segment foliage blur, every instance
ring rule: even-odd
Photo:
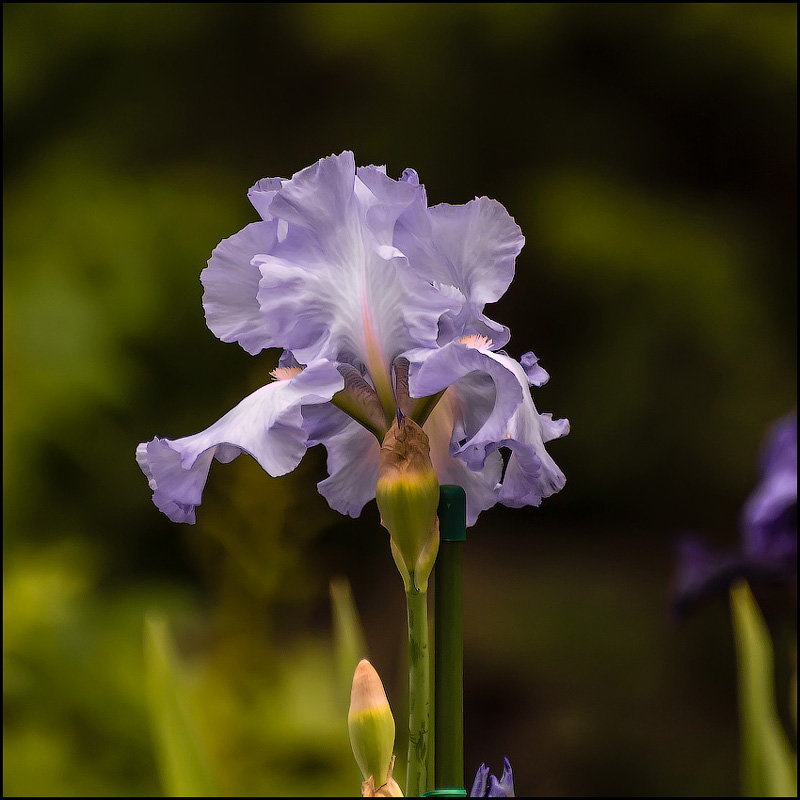
[[[151,795],[162,791],[148,715],[142,642],[145,613],[164,615],[175,634],[183,690],[224,792],[239,795],[357,794],[334,653],[327,585],[339,574],[350,577],[374,663],[402,720],[404,620],[401,589],[373,503],[356,522],[330,511],[313,486],[326,473],[318,447],[291,476],[271,480],[246,458],[214,467],[196,527],[177,527],[156,511],[132,453],[138,441],[199,431],[264,382],[276,354],[250,356],[215,339],[204,324],[198,275],[215,244],[256,218],[244,192],[259,177],[291,174],[330,153],[353,148],[358,162],[417,168],[434,203],[487,195],[503,201],[528,238],[511,289],[491,315],[512,327],[511,355],[533,348],[553,380],[535,395],[539,409],[570,418],[573,433],[549,447],[569,479],[565,490],[538,509],[493,509],[469,533],[466,556],[466,766],[471,774],[482,760],[497,770],[509,755],[519,794],[726,795],[738,785],[734,648],[724,601],[676,628],[666,616],[674,530],[699,527],[724,544],[737,542],[737,511],[755,481],[755,450],[768,423],[796,404],[796,5],[784,4],[35,4],[4,4],[4,794],[9,795]],[[779,702],[788,693],[786,616],[774,615]]]
[[[797,795],[797,758],[791,747],[776,710],[778,706],[774,692],[774,655],[770,634],[747,582],[739,581],[730,589],[731,609],[737,651],[742,757],[742,795],[750,797],[791,797]],[[796,698],[794,698],[794,721],[796,730]]]

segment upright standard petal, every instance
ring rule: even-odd
[[[257,254],[269,251],[278,241],[278,220],[268,220],[249,224],[240,232],[222,241],[213,251],[207,267],[201,272],[201,281],[204,287],[203,302],[208,328],[223,342],[238,342],[246,352],[254,355],[273,344],[257,298],[261,273],[251,262]]]
[[[222,241],[214,250],[206,268],[200,275],[204,289],[203,302],[208,326],[213,333],[224,342],[237,341],[247,353],[254,354],[271,345],[257,298],[261,272],[252,262],[253,256],[270,250],[286,233],[286,223],[274,219],[269,212],[269,204],[286,179],[264,177],[248,190],[248,197],[264,221],[250,224],[238,233]]]
[[[343,388],[344,382],[335,365],[320,360],[286,380],[275,381],[257,390],[205,431],[176,440],[155,438],[138,446],[135,456],[153,491],[153,501],[172,521],[195,523],[195,507],[201,503],[202,494],[213,457],[226,464],[244,451],[254,457],[265,471],[274,476],[285,474],[296,467],[306,450],[308,435],[303,425],[302,407],[327,403],[335,393]]]
[[[286,181],[286,179],[280,178],[264,178],[256,182],[248,191],[248,198],[255,209],[264,220],[269,221],[273,218],[269,210],[270,205],[276,193]]]
[[[395,234],[395,243],[406,255],[413,270],[442,287],[448,286],[458,290],[462,302],[441,320],[439,342],[443,344],[464,335],[477,334],[489,336],[499,348],[509,340],[508,328],[491,320],[483,314],[485,305],[497,301],[505,293],[514,275],[516,257],[524,246],[524,238],[519,227],[501,203],[482,196],[462,205],[441,204],[428,209],[423,192],[399,218]],[[402,179],[412,185],[418,185],[418,179],[414,170],[406,170]]]
[[[387,178],[378,168],[364,168],[357,177],[353,155],[347,152],[320,160],[282,185],[269,206],[271,215],[288,223],[286,238],[252,260],[262,273],[258,297],[262,313],[268,321],[272,343],[292,350],[298,359],[306,362],[320,357],[365,365],[382,400],[388,406],[391,392],[390,365],[395,357],[409,348],[436,345],[439,317],[454,305],[451,297],[438,292],[431,283],[408,269],[404,254],[394,246],[392,235],[396,218],[414,200],[419,188]]]

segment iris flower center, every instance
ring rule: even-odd
[[[303,367],[299,366],[293,366],[291,367],[279,367],[273,370],[269,373],[275,381],[285,381],[290,380],[298,375],[302,372]]]
[[[473,349],[483,350],[484,349],[489,349],[493,343],[491,339],[483,335],[476,334],[462,336],[458,340],[458,342],[462,343]]]

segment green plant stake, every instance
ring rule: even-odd
[[[435,568],[435,622],[434,645],[435,659],[434,674],[435,692],[434,696],[435,738],[434,792],[429,792],[428,796],[464,797],[463,720],[463,544],[466,538],[466,497],[462,486],[444,485],[440,487],[439,519],[440,546]]]

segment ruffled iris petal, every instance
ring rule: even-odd
[[[270,205],[276,193],[281,187],[285,183],[285,179],[279,178],[264,178],[256,182],[248,191],[248,198],[253,206],[262,218],[268,221],[273,218],[269,210]]]
[[[357,178],[353,154],[348,152],[321,160],[284,183],[270,204],[270,213],[289,224],[285,239],[254,259],[262,274],[257,298],[267,320],[273,345],[291,349],[303,362],[322,357],[365,364],[376,381],[385,376],[394,357],[413,346],[435,346],[439,317],[452,306],[452,300],[409,269],[404,255],[394,244],[392,233],[397,216],[412,202],[418,191],[411,185],[389,179],[377,168],[363,168]]]
[[[228,462],[244,451],[254,457],[266,472],[274,476],[285,474],[296,467],[306,450],[308,435],[303,426],[302,406],[328,402],[343,386],[343,379],[334,365],[321,361],[308,367],[291,380],[270,383],[248,396],[218,421],[203,432],[175,440],[154,438],[151,442],[140,444],[137,449],[137,460],[151,487],[155,504],[175,522],[195,522],[194,507],[200,504],[212,459]]]
[[[356,422],[351,421],[342,430],[331,436],[326,437],[323,442],[327,450],[327,466],[329,477],[317,484],[318,490],[327,500],[331,508],[343,514],[358,518],[365,504],[375,497],[378,472],[378,465],[380,446],[376,437]]]
[[[338,408],[329,403],[302,406],[303,427],[308,436],[307,445],[309,447],[319,444],[340,433],[353,422],[352,418]]]
[[[246,352],[255,355],[263,349],[272,346],[272,341],[257,299],[261,272],[251,262],[256,254],[269,251],[278,241],[278,221],[272,220],[248,224],[242,231],[222,241],[213,251],[207,267],[201,273],[201,281],[204,287],[203,302],[208,328],[223,342],[238,342]]]
[[[450,443],[454,433],[462,427],[463,411],[454,387],[446,391],[422,428],[429,437],[431,459],[440,484],[460,485],[466,492],[466,521],[468,526],[474,525],[480,512],[492,507],[497,501],[495,489],[502,475],[502,459],[499,453],[489,454],[480,470],[471,470],[464,461],[451,455]]]
[[[251,355],[271,346],[282,348],[281,377],[288,377],[301,362],[311,365],[296,377],[259,389],[206,431],[179,440],[159,439],[138,446],[137,458],[150,483],[155,503],[173,520],[193,522],[212,460],[228,461],[248,451],[269,474],[278,475],[293,469],[307,447],[321,442],[327,447],[329,476],[318,487],[334,509],[356,517],[375,493],[379,445],[373,435],[340,411],[345,408],[378,435],[398,404],[391,367],[401,355],[410,360],[409,387],[412,398],[444,395],[428,420],[434,465],[441,483],[457,483],[466,489],[468,524],[497,501],[513,505],[534,503],[563,485],[563,476],[544,450],[543,443],[568,432],[568,423],[536,412],[528,384],[541,385],[547,378],[532,353],[524,355],[522,367],[497,350],[508,340],[509,330],[483,315],[484,306],[502,297],[514,274],[514,261],[524,242],[520,229],[501,204],[484,197],[459,205],[428,207],[425,190],[413,169],[404,171],[401,181],[392,180],[381,165],[356,168],[352,152],[322,159],[289,179],[262,178],[247,193],[261,219],[218,245],[201,276],[206,317],[210,329],[225,342],[237,341]],[[343,387],[342,370],[361,377],[361,391],[340,394],[336,408],[327,401]]]
[[[195,506],[201,502],[202,492],[214,454],[212,449],[198,458],[192,470],[182,470],[179,454],[170,447],[169,441],[155,437],[150,443],[139,443],[136,452],[137,462],[147,478],[150,487],[153,492],[153,502],[171,521],[195,524]]]
[[[446,315],[441,321],[439,342],[443,344],[462,335],[476,333],[492,338],[496,347],[502,347],[509,339],[509,330],[483,315],[484,305],[497,301],[505,292],[514,276],[515,260],[525,242],[519,227],[501,204],[486,197],[477,198],[463,205],[441,204],[427,209],[424,195],[420,195],[399,220],[395,233],[395,243],[407,256],[412,269],[438,285],[448,285],[457,288],[464,300],[459,307]],[[408,170],[403,175],[404,182],[417,186],[418,180],[415,172]]]
[[[453,386],[461,401],[461,424],[455,429],[451,452],[462,457],[471,468],[476,470],[482,467],[486,457],[485,443],[503,438],[509,420],[524,398],[523,389],[514,373],[509,370],[501,355],[485,349],[477,349],[456,340],[434,351],[415,350],[407,355],[409,362],[409,389],[411,397],[423,397],[436,394],[444,389]],[[458,444],[459,440],[468,440],[462,445]]]
[[[327,467],[330,476],[318,484],[318,489],[335,511],[357,518],[366,503],[375,498],[380,447],[374,435],[336,409],[332,410],[340,416],[331,416],[326,406],[304,407],[305,428],[309,431],[308,445],[323,443],[328,452]],[[467,525],[474,525],[480,512],[489,508],[497,502],[495,490],[502,473],[502,459],[498,452],[490,454],[479,471],[472,470],[461,460],[450,455],[449,444],[458,413],[455,395],[446,393],[425,424],[424,429],[430,440],[432,463],[440,484],[455,484],[465,488]],[[312,427],[309,418],[313,415],[315,419]]]
[[[488,450],[506,446],[511,453],[502,482],[498,489],[498,497],[503,504],[513,507],[528,505],[539,505],[541,500],[561,490],[566,482],[565,476],[544,447],[544,442],[566,435],[569,431],[568,420],[552,420],[551,414],[539,414],[527,387],[523,394],[523,400],[508,422],[503,439],[485,443]],[[521,386],[527,386],[527,377],[521,365],[509,357],[498,354],[516,376]]]
[[[482,470],[489,456],[504,448],[510,453],[504,474],[494,490],[498,501],[510,506],[539,505],[542,499],[560,490],[565,485],[565,477],[543,446],[545,442],[568,434],[570,424],[565,420],[553,420],[550,414],[539,414],[530,395],[528,377],[522,365],[505,355],[455,341],[434,351],[413,351],[408,354],[410,395],[415,396],[434,394],[446,387],[458,403],[460,412],[454,424],[449,454],[461,460],[473,471]]]
[[[520,363],[524,370],[530,384],[534,386],[540,387],[546,384],[549,379],[549,375],[538,363],[538,358],[530,351],[520,356]]]

